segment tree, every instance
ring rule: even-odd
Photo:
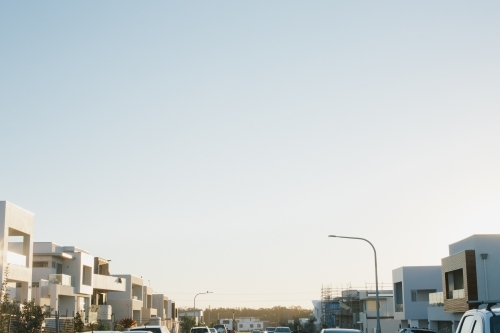
[[[12,311],[12,304],[9,298],[9,294],[7,291],[8,286],[7,281],[9,274],[9,266],[7,265],[4,270],[4,275],[3,280],[0,291],[0,333],[7,333],[11,315]]]
[[[15,320],[12,321],[16,333],[39,333],[46,317],[50,316],[50,310],[42,307],[36,304],[34,300],[29,301],[25,301],[21,303],[17,301],[13,301],[13,315]]]
[[[183,316],[181,317],[180,318],[180,328],[182,333],[189,333],[191,329],[191,328],[196,326],[196,321],[194,317],[188,316]]]
[[[82,312],[78,311],[74,319],[74,331],[77,332],[83,332],[85,328],[85,327],[84,323],[82,319],[81,313]]]
[[[314,316],[310,316],[307,322],[305,323],[304,328],[305,332],[309,333],[313,333],[316,331],[316,327],[315,323],[317,320],[318,319]]]

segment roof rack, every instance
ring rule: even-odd
[[[479,300],[475,301],[467,301],[468,304],[473,305],[474,310],[475,309],[478,309],[480,305],[487,304],[487,305],[486,309],[491,312],[491,307],[495,305],[500,303],[500,300],[484,300],[482,301]]]

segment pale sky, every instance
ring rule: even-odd
[[[35,214],[35,240],[82,247],[94,255],[112,260],[110,272],[140,275],[158,292],[165,292],[180,306],[192,306],[194,294],[209,290],[214,294],[197,296],[198,307],[267,307],[276,305],[312,307],[311,300],[320,298],[321,285],[363,287],[374,282],[373,251],[366,242],[327,238],[331,234],[369,238],[378,250],[379,282],[391,283],[392,270],[401,266],[436,265],[448,254],[448,245],[473,234],[500,233],[500,1],[387,1],[380,3],[353,1],[286,1],[4,1],[0,3],[0,200],[7,200]]]

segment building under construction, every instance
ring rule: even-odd
[[[330,328],[335,327],[359,329],[358,318],[361,311],[361,304],[358,290],[337,288],[336,289],[329,287],[322,287],[321,298],[321,306],[322,314],[321,323],[322,327]]]

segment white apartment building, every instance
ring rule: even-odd
[[[109,263],[103,259],[92,256],[89,252],[74,246],[64,246],[51,242],[35,242],[34,247],[32,276],[33,280],[32,288],[35,301],[40,305],[46,305],[65,316],[74,316],[76,312],[81,311],[85,312],[85,320],[93,322],[98,319],[111,320],[111,310],[106,304],[106,299],[109,292],[125,290],[125,280],[109,275]]]
[[[161,323],[169,329],[173,328],[175,324],[175,319],[172,315],[172,312],[175,312],[175,303],[172,303],[172,301],[169,301],[167,296],[163,294],[153,294],[153,306],[156,310],[156,314],[160,319]],[[174,306],[174,311],[172,311],[172,306]]]
[[[143,310],[143,306],[144,296],[148,293],[143,290],[144,284],[143,279],[133,275],[127,274],[117,274],[115,276],[125,281],[125,290],[120,292],[109,293],[107,303],[112,306],[113,312],[117,321],[123,318],[133,318],[139,324],[149,321],[148,317],[144,317],[142,312]]]
[[[203,318],[203,310],[199,309],[195,309],[197,310],[178,310],[178,318],[186,316],[194,317],[197,324],[204,321]]]
[[[6,201],[0,201],[0,238],[2,245],[0,249],[0,285],[6,279],[8,283],[8,291],[13,299],[20,301],[31,300],[31,287],[32,277],[31,270],[32,266],[33,246],[34,214],[27,211]],[[8,276],[5,276],[5,271],[8,266]]]

